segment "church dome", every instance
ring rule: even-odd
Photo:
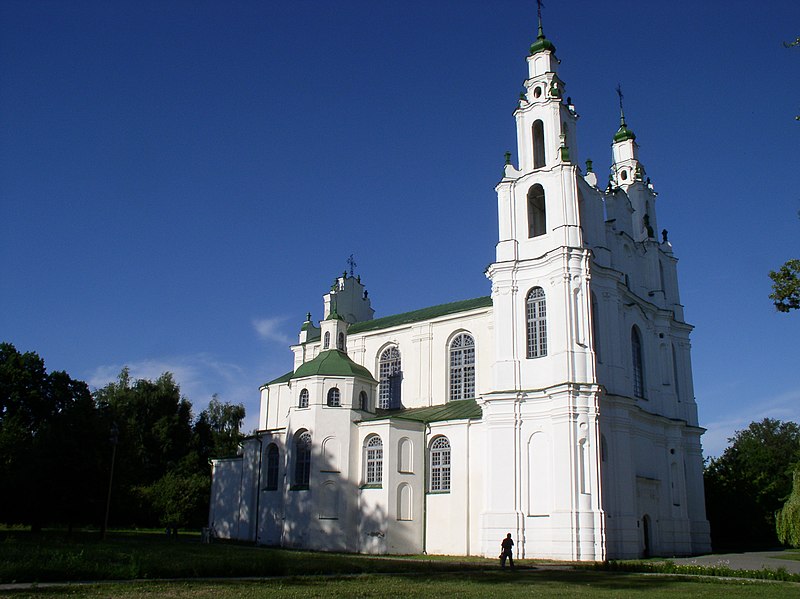
[[[316,357],[298,367],[291,378],[295,379],[310,376],[342,376],[364,378],[374,382],[375,380],[369,371],[364,367],[355,363],[343,352],[336,350],[329,350],[322,352]]]

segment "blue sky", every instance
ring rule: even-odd
[[[220,2],[3,1],[0,13],[0,339],[40,354],[48,366],[101,387],[128,364],[135,376],[155,377],[170,369],[198,412],[213,394],[247,406],[247,430],[256,426],[259,385],[291,368],[289,347],[307,311],[320,318],[322,296],[353,252],[378,316],[490,293],[483,270],[493,259],[497,237],[495,192],[505,151],[516,148],[512,112],[526,72],[525,54],[535,35],[535,2],[503,0]],[[800,49],[780,45],[800,35],[800,3],[792,1],[612,2],[549,0],[544,11],[545,33],[557,45],[562,77],[579,113],[579,161],[592,157],[596,172],[605,173],[618,120],[616,84],[623,84],[628,123],[638,136],[641,158],[659,193],[659,225],[668,229],[679,263],[682,298],[693,333],[694,382],[707,455],[719,455],[732,432],[763,416],[800,420],[800,314],[778,314],[769,302],[769,270],[800,254],[799,182]]]

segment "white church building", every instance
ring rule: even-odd
[[[499,231],[495,262],[486,269],[492,295],[376,318],[361,278],[344,273],[323,297],[323,317],[317,324],[309,314],[300,331],[290,372],[262,386],[259,430],[243,442],[238,457],[214,461],[209,522],[216,536],[287,547],[369,553],[497,556],[501,539],[512,533],[516,557],[593,561],[654,555],[688,555],[710,551],[709,527],[705,516],[702,454],[690,359],[690,332],[679,297],[675,254],[665,231],[658,233],[657,196],[639,160],[639,147],[623,116],[613,139],[611,178],[600,183],[588,161],[584,171],[577,163],[577,112],[566,98],[553,43],[543,35],[541,25],[530,51],[524,92],[515,111],[518,165],[507,162],[496,189]]]

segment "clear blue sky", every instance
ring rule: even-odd
[[[0,13],[0,339],[42,355],[48,367],[101,386],[128,364],[134,376],[154,377],[170,369],[198,412],[213,394],[247,405],[247,429],[255,427],[260,384],[291,369],[290,343],[308,310],[321,317],[321,297],[353,252],[378,316],[490,293],[482,270],[493,260],[497,236],[495,192],[505,150],[515,150],[513,111],[526,71],[525,54],[535,35],[535,1],[500,0],[223,2],[179,1],[116,2],[4,0]],[[544,13],[545,32],[558,48],[562,77],[579,113],[579,159],[592,158],[599,174],[610,164],[610,142],[618,124],[616,84],[624,86],[628,123],[638,136],[642,160],[659,193],[659,225],[668,229],[679,263],[682,298],[693,333],[694,381],[707,455],[719,455],[731,433],[764,416],[800,420],[800,313],[778,314],[769,302],[769,270],[800,254],[800,122],[800,49],[780,45],[800,35],[800,3],[793,1],[613,2],[549,0]]]

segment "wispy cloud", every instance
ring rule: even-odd
[[[703,436],[704,455],[717,457],[723,453],[728,444],[728,439],[732,437],[736,431],[746,429],[751,422],[763,420],[765,418],[798,421],[798,404],[800,404],[800,388],[794,388],[782,392],[774,396],[756,399],[743,408],[727,412],[724,418],[702,424],[708,430]]]
[[[280,329],[281,325],[286,321],[286,317],[275,317],[273,318],[252,319],[252,324],[259,337],[268,341],[274,341],[286,345],[292,344],[292,339]]]
[[[86,380],[93,388],[99,388],[115,380],[123,367],[128,366],[132,379],[156,379],[165,372],[171,372],[181,389],[181,393],[192,402],[196,414],[203,410],[214,393],[218,394],[221,400],[245,404],[248,423],[253,416],[257,420],[259,403],[258,396],[258,383],[254,380],[252,375],[239,365],[223,361],[208,353],[153,358],[122,364],[113,364],[98,366]]]

